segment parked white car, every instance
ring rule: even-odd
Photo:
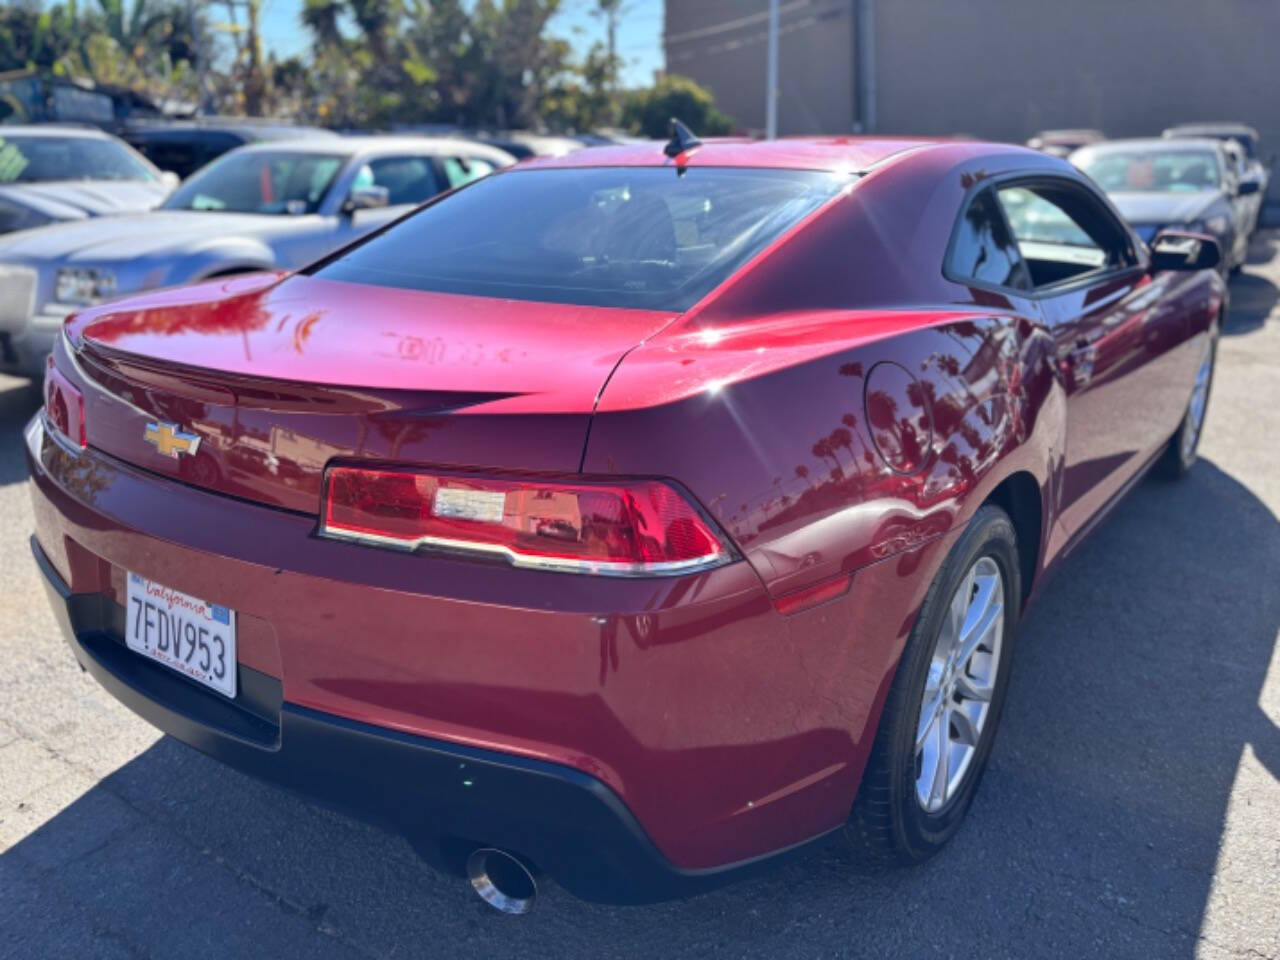
[[[51,226],[0,237],[0,371],[37,376],[65,318],[82,307],[126,294],[245,272],[297,268],[316,260],[396,218],[439,193],[514,163],[510,154],[469,140],[420,137],[346,137],[258,143],[228,152],[187,179],[157,211]]]
[[[125,142],[97,129],[56,126],[0,126],[0,234],[66,221],[80,221],[97,216],[146,211],[157,207],[177,185],[178,178],[164,174]]]

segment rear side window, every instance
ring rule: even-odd
[[[977,195],[968,206],[957,225],[951,248],[948,273],[954,278],[961,281],[970,280],[985,284],[1021,289],[1029,289],[1030,283],[1019,248],[992,191],[988,189]]]
[[[313,275],[335,280],[428,291],[586,305],[667,310],[687,310],[775,238],[838,193],[852,178],[823,172],[736,168],[692,168],[679,175],[670,167],[519,170],[480,179],[312,269]]]

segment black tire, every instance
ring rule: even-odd
[[[1191,400],[1177,429],[1167,443],[1163,453],[1153,469],[1154,473],[1166,480],[1173,481],[1179,480],[1186,476],[1197,459],[1199,443],[1203,435],[1203,417],[1193,441],[1188,448],[1186,441],[1187,432],[1194,428]],[[1205,417],[1211,396],[1216,364],[1217,337],[1216,329],[1211,332],[1209,380],[1205,400]]]
[[[928,590],[889,691],[866,770],[845,833],[858,859],[874,862],[909,864],[923,862],[939,851],[958,830],[977,789],[994,743],[1011,671],[1021,599],[1017,541],[1014,528],[1007,514],[995,505],[983,505],[951,551]],[[1001,572],[1004,592],[1004,634],[990,710],[973,757],[956,792],[940,811],[928,813],[916,798],[916,730],[930,662],[950,601],[970,567],[984,556],[992,558]]]

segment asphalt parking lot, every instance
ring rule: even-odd
[[[1182,485],[1145,481],[1059,575],[1025,623],[1002,732],[968,826],[945,853],[920,869],[886,872],[859,870],[835,843],[749,882],[686,901],[649,907],[609,908],[583,904],[550,885],[528,918],[506,918],[489,910],[458,880],[434,874],[399,840],[249,780],[154,732],[81,674],[57,633],[26,544],[32,524],[19,429],[38,404],[38,392],[21,381],[0,379],[0,919],[0,957],[685,957],[1046,957],[1171,958],[1280,957],[1280,310],[1280,233],[1255,239],[1250,264],[1235,281],[1200,462]]]

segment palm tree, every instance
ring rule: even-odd
[[[141,61],[146,55],[151,42],[159,30],[168,22],[171,11],[160,7],[148,0],[134,0],[127,10],[124,0],[98,0],[106,34],[112,38],[126,54],[136,61]]]
[[[390,35],[393,27],[403,14],[403,5],[397,0],[348,0],[348,7],[367,43],[375,64],[387,64],[390,51]]]
[[[344,0],[306,0],[300,15],[301,23],[314,35],[318,48],[333,48],[341,46],[342,40],[339,22],[345,6]]]

